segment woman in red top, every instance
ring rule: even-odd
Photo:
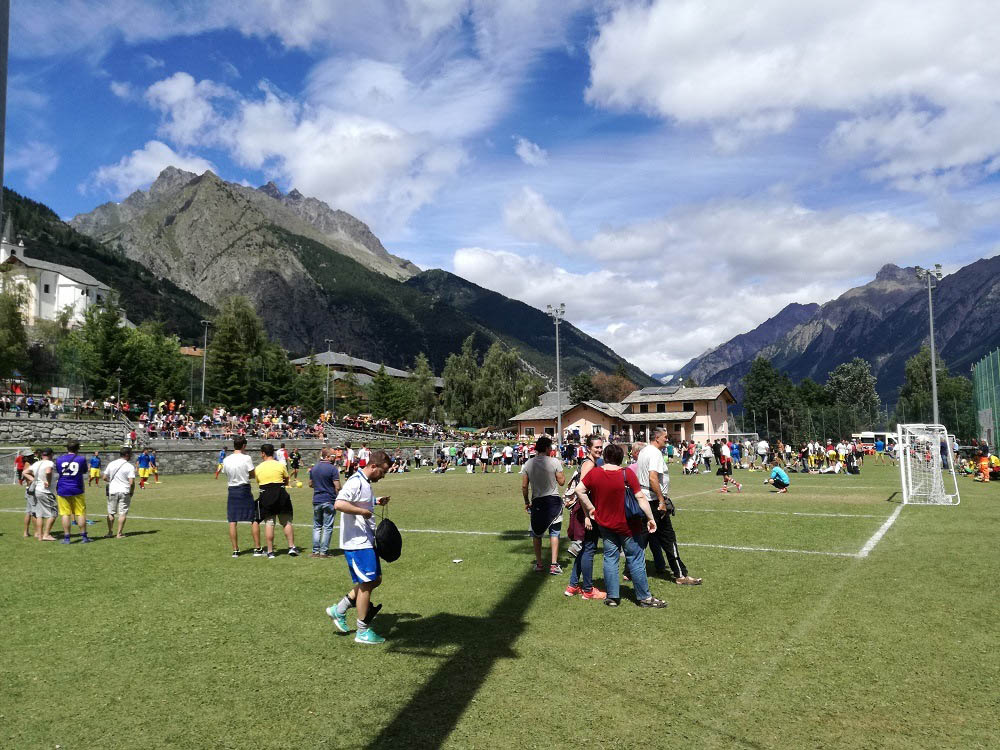
[[[633,471],[620,466],[624,453],[620,445],[609,443],[603,450],[604,465],[590,470],[575,489],[589,517],[599,525],[604,547],[604,577],[607,590],[606,606],[620,605],[620,587],[618,560],[623,549],[639,607],[663,608],[667,603],[652,596],[649,590],[645,567],[645,554],[643,546],[636,540],[625,514],[625,482],[632,489],[646,518],[646,528],[650,534],[655,532],[657,527],[647,498],[641,488]]]

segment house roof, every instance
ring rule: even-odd
[[[646,388],[632,392],[623,400],[623,404],[659,402],[690,401],[711,401],[726,393],[729,403],[736,403],[726,385],[715,385],[717,386],[693,387],[656,387]]]
[[[569,391],[549,391],[539,395],[539,405],[544,406],[557,407],[557,401],[564,405],[572,405]]]
[[[91,286],[110,291],[110,287],[79,268],[47,262],[28,257],[13,255],[5,261],[4,265],[20,264],[30,268],[35,268],[55,272],[85,286]]]
[[[340,352],[332,352],[322,351],[313,355],[316,364],[324,367],[328,365],[333,368],[350,368],[354,370],[369,370],[373,373],[377,373],[382,364],[356,358]],[[410,378],[412,373],[393,367],[385,366],[385,370],[388,375],[398,378]],[[306,356],[290,361],[294,365],[307,365],[310,357]],[[443,378],[434,378],[435,387],[443,387]]]
[[[628,423],[655,423],[678,422],[688,421],[694,418],[697,412],[693,411],[682,411],[680,412],[657,412],[634,414],[629,413],[621,414],[619,418]]]
[[[507,421],[511,422],[534,421],[555,420],[558,415],[558,410],[556,406],[536,406],[512,417]],[[563,410],[564,414],[570,408],[564,408]]]

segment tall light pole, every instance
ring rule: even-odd
[[[201,390],[201,402],[203,406],[205,402],[205,385],[206,373],[207,351],[207,337],[208,329],[212,324],[212,322],[208,320],[202,320],[200,321],[204,328],[203,359]]]
[[[327,411],[327,402],[331,394],[330,387],[330,375],[331,357],[328,357],[326,372],[326,389],[324,403],[324,411]],[[329,356],[331,353],[331,347],[334,340],[330,339],[325,339],[328,349],[326,350]],[[335,393],[334,395],[334,404],[335,402]]]
[[[118,415],[119,420],[121,420],[122,414],[120,393],[121,395],[121,377],[122,369],[120,366],[116,368],[115,372],[117,379],[117,391],[115,407]]]
[[[560,358],[559,327],[561,322],[565,315],[565,303],[560,303],[557,309],[547,304],[547,313],[553,320],[555,325],[556,355],[556,381],[557,403],[557,443],[560,455],[562,454],[562,421],[561,398],[561,371]]]
[[[938,405],[937,383],[936,376],[936,351],[934,329],[932,291],[936,286],[934,282],[942,278],[941,264],[935,264],[934,269],[925,269],[919,266],[916,267],[916,275],[919,280],[927,280],[929,316],[932,400],[933,418],[933,424],[940,424]]]

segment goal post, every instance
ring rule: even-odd
[[[959,505],[960,499],[957,476],[955,471],[953,446],[944,425],[898,424],[897,429],[897,454],[899,463],[904,504]]]

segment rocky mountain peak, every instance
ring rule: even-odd
[[[258,187],[257,190],[277,200],[281,200],[284,196],[284,194],[276,184],[272,181],[268,181],[265,185]]]
[[[151,198],[157,198],[172,193],[199,176],[194,173],[185,171],[172,166],[164,168],[150,187],[147,195]],[[131,197],[135,196],[135,192]]]
[[[915,278],[915,268],[911,267],[902,268],[894,264],[890,263],[883,266],[877,273],[875,277],[875,281],[887,281],[906,282]]]
[[[296,201],[302,200],[305,196],[295,188],[294,188],[287,194],[287,198]]]

